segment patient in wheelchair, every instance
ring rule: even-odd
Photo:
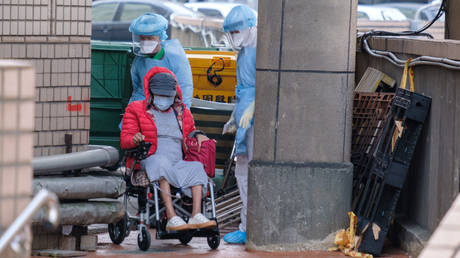
[[[197,161],[184,161],[183,157],[187,150],[186,141],[187,137],[196,137],[199,147],[203,141],[208,140],[204,133],[195,129],[193,117],[190,111],[182,101],[182,94],[175,75],[166,68],[154,67],[145,75],[144,84],[145,100],[132,102],[127,106],[123,120],[121,135],[121,148],[126,149],[135,148],[142,140],[153,143],[147,159],[141,161],[141,168],[145,170],[151,182],[158,181],[161,189],[161,196],[164,202],[168,219],[166,230],[182,230],[212,227],[216,226],[216,222],[208,219],[201,213],[201,205],[202,199],[207,190],[206,188],[208,179],[202,164]],[[193,202],[192,216],[187,223],[174,212],[170,191],[170,184],[179,189],[186,195],[192,198]]]

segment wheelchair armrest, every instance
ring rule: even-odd
[[[130,149],[126,150],[126,155],[129,157],[131,157],[137,160],[142,160],[147,158],[148,156],[149,151],[153,143],[141,141],[139,145],[137,147]]]

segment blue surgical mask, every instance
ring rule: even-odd
[[[170,97],[162,96],[155,95],[154,98],[153,103],[156,108],[162,111],[164,111],[170,108],[174,102],[174,96]]]

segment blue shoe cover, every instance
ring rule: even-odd
[[[227,243],[232,244],[245,244],[246,238],[246,232],[243,232],[239,230],[226,234],[224,237],[224,241]]]

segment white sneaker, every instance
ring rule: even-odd
[[[212,220],[207,219],[203,214],[199,213],[197,213],[194,217],[190,218],[188,222],[189,228],[193,229],[202,228],[207,228],[216,226],[216,222]]]
[[[168,221],[166,227],[166,231],[177,231],[189,229],[189,225],[181,218],[177,216],[174,216]]]

